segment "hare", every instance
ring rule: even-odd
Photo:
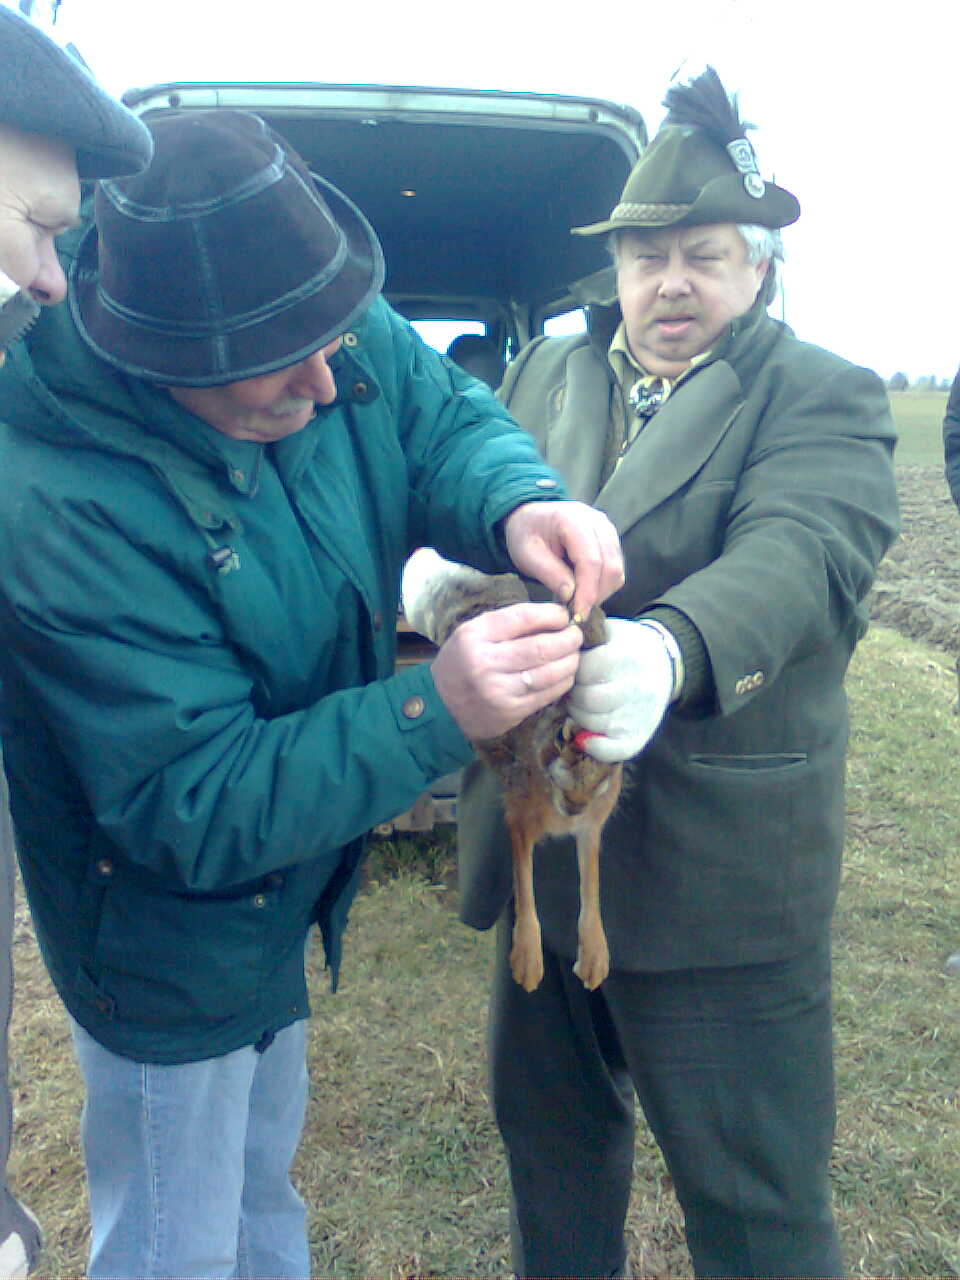
[[[584,736],[569,719],[565,697],[533,714],[501,736],[474,744],[478,754],[500,781],[512,853],[515,908],[515,922],[510,960],[513,977],[527,991],[534,991],[543,977],[542,943],[533,890],[533,849],[545,835],[574,835],[576,843],[580,883],[580,911],[578,923],[578,956],[573,970],[589,990],[598,987],[609,971],[609,953],[600,913],[599,882],[599,855],[602,830],[618,799],[622,782],[622,766],[599,763],[581,749]],[[487,611],[530,598],[516,574],[486,575],[471,568],[441,559],[433,549],[422,548],[408,561],[403,580],[403,610],[411,626],[439,646],[462,623]],[[604,613],[596,607],[583,625],[585,648],[603,642]]]

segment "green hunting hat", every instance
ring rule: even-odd
[[[633,169],[614,209],[606,220],[573,229],[573,234],[594,235],[630,227],[651,228],[727,222],[782,228],[799,218],[800,204],[790,192],[761,178],[754,149],[744,133],[752,126],[740,122],[735,96],[731,100],[712,67],[686,85],[671,88],[663,103],[670,111],[654,140]]]

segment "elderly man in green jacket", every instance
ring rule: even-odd
[[[573,849],[544,849],[537,860],[536,893],[545,946],[546,975],[533,995],[520,990],[509,973],[510,864],[491,778],[472,765],[460,810],[462,912],[481,929],[501,917],[492,1016],[493,1101],[509,1159],[515,1211],[515,1271],[526,1276],[613,1276],[625,1268],[624,1219],[630,1191],[636,1094],[666,1160],[683,1209],[693,1266],[699,1276],[832,1276],[843,1274],[826,1177],[833,1130],[829,931],[843,841],[844,671],[866,624],[864,602],[875,568],[897,527],[892,424],[883,385],[875,375],[803,342],[767,315],[782,227],[799,216],[794,196],[762,178],[734,107],[713,71],[668,93],[669,116],[607,219],[579,231],[612,236],[617,296],[590,304],[588,335],[535,341],[509,369],[500,395],[580,498],[606,510],[622,535],[627,585],[608,600],[608,643],[584,654],[570,705],[575,720],[596,734],[585,747],[601,759],[628,761],[623,800],[606,829],[601,864],[602,908],[612,968],[600,990],[588,993],[570,970],[576,954],[577,874]]]
[[[8,425],[0,438],[0,608],[5,748],[22,869],[45,961],[70,1015],[87,1091],[83,1130],[92,1217],[90,1276],[309,1276],[303,1205],[288,1179],[306,1102],[304,941],[318,923],[335,984],[347,911],[356,889],[365,831],[406,807],[433,780],[469,761],[472,741],[498,734],[572,685],[581,635],[559,603],[514,606],[459,629],[431,664],[394,673],[395,621],[402,561],[425,541],[487,570],[517,566],[582,611],[623,582],[619,544],[608,518],[565,497],[561,482],[485,388],[430,351],[378,295],[384,275],[380,245],[364,216],[256,116],[217,111],[168,117],[154,124],[155,160],[139,177],[99,185],[96,223],[67,242],[72,309],[42,320],[4,373]]]

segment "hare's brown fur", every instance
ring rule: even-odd
[[[511,841],[516,919],[510,960],[513,976],[528,992],[537,988],[543,976],[541,933],[534,899],[532,862],[535,845],[546,835],[574,835],[579,868],[581,905],[578,926],[578,955],[574,970],[588,988],[596,988],[608,974],[609,954],[600,914],[599,885],[599,850],[602,830],[620,795],[623,766],[600,763],[579,749],[573,741],[575,729],[567,710],[566,697],[531,715],[501,737],[475,744],[479,755],[497,776],[503,793],[506,822]],[[457,626],[487,610],[528,599],[526,589],[516,575],[476,576],[457,584],[457,599],[437,603],[437,642],[442,643]],[[585,648],[603,642],[604,613],[597,607],[583,624]]]

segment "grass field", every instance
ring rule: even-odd
[[[943,974],[944,958],[960,946],[960,809],[956,782],[960,721],[955,712],[956,679],[942,655],[876,627],[858,651],[850,679],[854,727],[849,773],[849,841],[836,933],[836,993],[839,1129],[833,1165],[837,1210],[851,1276],[960,1276],[960,980]],[[310,1208],[315,1275],[340,1277],[493,1276],[509,1274],[505,1170],[489,1111],[484,1068],[485,993],[492,940],[458,925],[444,881],[446,850],[411,843],[405,848],[383,847],[374,864],[389,871],[419,858],[417,875],[404,871],[360,896],[352,916],[341,992],[332,997],[316,954],[310,963],[314,1008],[310,1044],[313,1091],[296,1177]],[[84,1265],[87,1226],[78,1143],[80,1092],[63,1015],[41,969],[29,926],[21,917],[15,947],[18,986],[11,1065],[17,1114],[13,1182],[42,1219],[47,1235],[43,1275],[79,1275]],[[690,1274],[679,1216],[658,1151],[641,1128],[629,1229],[632,1270],[638,1275],[672,1277]]]
[[[907,391],[889,393],[893,414],[899,435],[896,457],[899,466],[943,466],[942,423],[946,406],[948,393],[944,391]]]

